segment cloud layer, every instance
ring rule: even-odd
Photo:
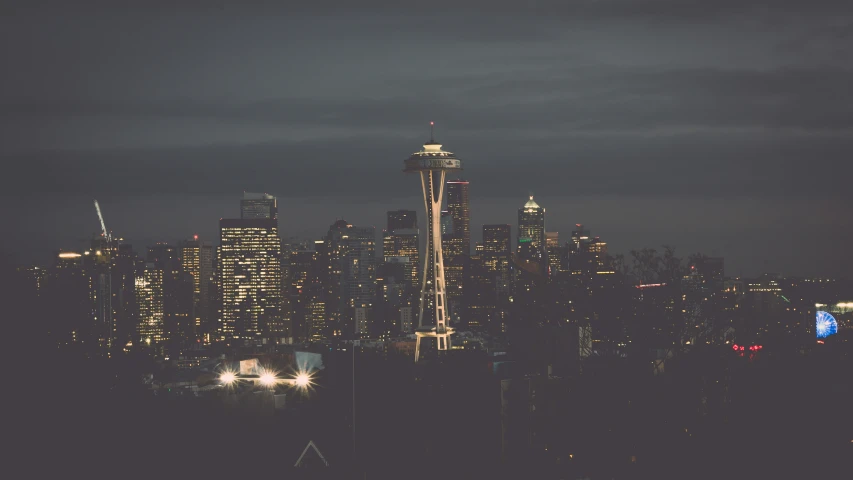
[[[274,192],[284,200],[326,199],[319,216],[341,201],[378,209],[349,221],[381,222],[381,211],[412,197],[414,185],[399,173],[401,161],[427,137],[426,121],[436,120],[439,139],[462,157],[487,221],[502,221],[497,205],[505,210],[503,223],[515,223],[514,201],[532,191],[567,209],[554,215],[553,228],[568,228],[580,217],[588,223],[628,221],[603,209],[587,212],[589,198],[608,198],[608,208],[628,210],[639,201],[654,201],[661,214],[647,220],[662,239],[683,233],[664,210],[674,202],[692,205],[735,201],[743,207],[728,212],[758,242],[773,242],[783,223],[808,224],[836,238],[850,238],[851,224],[839,217],[853,202],[849,181],[853,136],[853,7],[850,2],[625,0],[509,2],[432,2],[413,8],[401,3],[372,0],[364,2],[306,2],[297,7],[174,2],[123,9],[104,2],[82,2],[74,7],[27,1],[1,20],[0,43],[5,74],[0,79],[0,157],[7,169],[0,186],[9,197],[24,199],[23,206],[6,204],[3,213],[24,222],[43,207],[41,197],[109,197],[132,213],[144,210],[141,197],[230,199],[244,189]],[[811,260],[808,268],[838,271],[852,263],[848,252],[838,251]],[[723,251],[751,270],[786,268],[751,261],[736,241]],[[173,235],[164,225],[147,225],[127,234],[145,238]],[[612,227],[620,251],[638,247],[629,230]],[[215,226],[225,204],[214,201],[198,212]],[[724,209],[712,209],[705,218],[711,224],[725,224]],[[72,234],[46,229],[51,242],[60,243]],[[5,239],[4,249],[24,250],[23,242]],[[683,242],[705,247],[713,243],[686,235]],[[779,207],[791,212],[790,218],[774,214]],[[317,220],[321,228],[335,219]]]

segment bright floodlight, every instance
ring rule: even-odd
[[[266,373],[260,376],[260,382],[264,385],[270,386],[276,383],[276,378],[273,374],[267,373]]]
[[[298,387],[306,388],[310,383],[310,376],[306,373],[300,373],[296,376],[295,383]]]
[[[220,381],[224,384],[229,385],[233,383],[236,379],[236,377],[234,373],[230,372],[225,372],[220,375]]]

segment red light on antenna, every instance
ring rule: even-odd
[[[196,240],[198,240],[198,236],[197,234],[193,236],[194,240],[198,241]]]
[[[734,344],[732,348],[733,348],[733,350],[737,351],[739,348],[740,347],[736,344]]]
[[[434,124],[434,122],[432,121],[430,121],[430,125],[433,126]]]

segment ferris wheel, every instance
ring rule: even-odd
[[[816,334],[818,338],[824,338],[837,333],[837,321],[831,314],[825,311],[817,311],[816,318]]]

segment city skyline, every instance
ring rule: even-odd
[[[803,256],[779,257],[756,243],[763,238],[749,237],[732,232],[717,244],[712,237],[714,228],[704,227],[710,238],[703,241],[685,242],[690,239],[683,235],[664,236],[645,228],[636,220],[623,225],[603,224],[593,221],[582,222],[586,227],[594,229],[597,235],[608,241],[610,254],[621,253],[627,256],[630,251],[648,247],[660,250],[662,245],[673,245],[682,257],[697,252],[726,258],[728,276],[756,277],[764,273],[774,273],[791,276],[847,278],[850,253],[840,248],[845,237],[827,239],[830,245],[838,244],[836,262],[816,263],[811,255],[818,253],[814,251],[801,252]],[[198,235],[199,239],[217,245],[219,236],[218,217],[206,221],[188,211],[185,220],[178,213],[166,214],[174,208],[161,204],[162,211],[149,210],[146,214],[152,226],[165,221],[175,222],[175,229],[145,227],[133,218],[122,218],[119,209],[125,204],[113,205],[102,201],[101,206],[115,236],[124,240],[140,251],[159,243],[177,246],[188,237]],[[279,205],[280,235],[283,240],[293,238],[304,243],[320,239],[334,220],[345,218],[353,224],[376,227],[378,241],[381,245],[387,211],[403,209],[415,210],[419,205],[413,197],[407,205],[402,202],[384,210],[385,204],[375,203],[356,205],[327,206],[323,209],[327,217],[305,217],[300,212],[305,205]],[[67,226],[66,233],[58,232],[29,242],[26,249],[1,249],[0,253],[23,265],[50,265],[57,250],[80,251],[88,247],[92,235],[99,231],[98,219],[91,207],[91,199],[81,198],[61,206],[67,208],[78,207],[86,211],[80,213],[81,225],[64,218],[57,222]],[[517,210],[529,196],[495,202],[478,200],[474,192],[471,196],[471,244],[482,241],[481,226],[491,224],[510,224],[513,228],[512,243],[517,241]],[[577,222],[563,219],[546,200],[540,200],[549,212],[545,230],[559,232],[561,244],[566,243]],[[223,198],[223,218],[239,218],[241,191]],[[794,237],[775,238],[783,243],[775,248],[789,252],[796,248]],[[287,217],[305,222],[303,228],[294,228]],[[484,216],[481,207],[493,212],[487,218],[493,221],[480,221]],[[159,235],[151,235],[152,230],[163,230]],[[634,205],[631,211],[638,212],[643,209]],[[179,225],[188,225],[187,230],[179,230]],[[596,203],[592,198],[580,204]],[[364,221],[365,216],[374,220]]]
[[[538,8],[498,3],[487,6],[496,17],[478,23],[477,2],[463,8],[443,2],[430,5],[430,12],[368,1],[354,13],[343,1],[326,4],[353,17],[318,16],[315,7],[215,9],[185,5],[164,18],[154,6],[129,13],[105,7],[88,10],[24,6],[2,21],[6,44],[29,47],[3,51],[11,74],[2,78],[2,160],[14,165],[17,175],[4,175],[3,192],[21,202],[3,202],[0,213],[14,225],[24,225],[27,234],[2,239],[0,251],[37,264],[56,246],[74,247],[96,229],[86,203],[99,198],[113,230],[138,244],[177,240],[194,233],[214,239],[216,218],[238,218],[231,200],[245,189],[277,195],[283,234],[312,239],[337,217],[381,229],[385,210],[418,209],[420,202],[389,168],[407,148],[428,138],[426,121],[435,120],[439,135],[470,161],[472,238],[477,239],[478,225],[510,222],[519,199],[533,193],[549,211],[549,229],[564,234],[576,223],[584,223],[607,239],[614,252],[664,244],[726,257],[733,272],[841,276],[853,266],[846,165],[851,150],[849,86],[850,19],[853,6],[824,0],[803,7],[794,2],[720,2],[635,1],[537,2]],[[800,249],[816,232],[822,233],[822,249]],[[348,40],[340,43],[321,33],[329,30]]]

